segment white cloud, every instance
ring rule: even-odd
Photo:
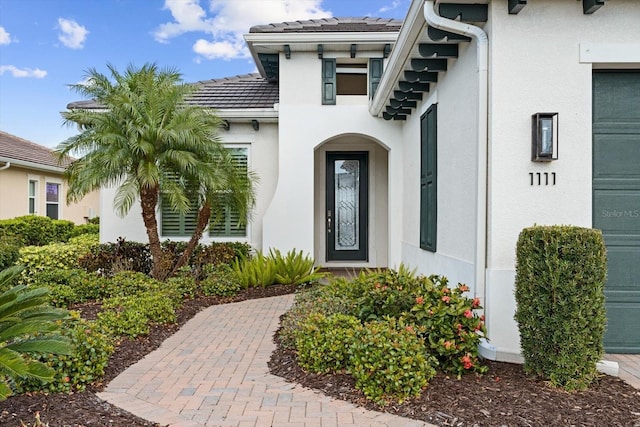
[[[30,69],[28,68],[20,69],[12,65],[6,65],[0,66],[0,75],[2,75],[6,72],[11,74],[15,78],[43,78],[47,75],[47,71],[38,69]]]
[[[400,6],[401,2],[400,0],[393,0],[391,4],[386,6],[381,7],[378,11],[378,13],[382,13],[387,12],[391,10],[397,9]]]
[[[5,27],[0,26],[0,45],[6,44],[10,44],[12,42],[10,34],[3,28]]]
[[[62,18],[58,18],[58,27],[61,31],[58,36],[58,39],[67,47],[74,49],[79,49],[83,48],[87,35],[90,32],[84,27],[73,20]]]
[[[262,24],[275,23],[294,20],[323,18],[331,16],[331,12],[321,9],[321,0],[209,0],[209,8],[207,12],[202,8],[200,0],[165,0],[164,8],[169,10],[175,21],[160,25],[154,33],[155,39],[160,42],[167,42],[172,38],[187,32],[201,32],[209,35],[210,39],[199,39],[193,46],[194,52],[207,59],[224,59],[243,58],[249,56],[243,36],[251,26]]]

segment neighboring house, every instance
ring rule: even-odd
[[[98,192],[90,193],[78,203],[66,205],[66,183],[63,177],[63,173],[70,160],[59,165],[51,149],[45,147],[7,133],[0,131],[0,219],[7,219],[30,214],[45,216],[55,219],[63,219],[72,221],[78,224],[85,224],[87,220],[99,214],[99,197]]]
[[[302,250],[312,254],[321,266],[392,267],[404,263],[424,274],[444,274],[453,282],[465,282],[484,305],[491,346],[484,349],[500,361],[519,359],[519,338],[514,316],[515,245],[521,229],[536,224],[568,224],[603,229],[608,248],[609,270],[606,291],[609,323],[605,343],[608,352],[640,352],[640,328],[629,328],[640,319],[640,24],[640,3],[636,0],[535,0],[486,0],[439,2],[413,0],[404,21],[367,18],[336,18],[253,26],[245,37],[260,74],[197,83],[201,89],[190,101],[213,109],[229,123],[222,137],[261,178],[255,215],[246,231],[211,233],[204,240],[224,238],[245,240],[258,249]],[[130,239],[147,240],[138,211],[121,220],[109,208],[115,192],[103,190],[103,240],[114,240],[121,234]],[[91,102],[69,104],[71,108],[91,108]],[[162,236],[175,239],[174,228]]]

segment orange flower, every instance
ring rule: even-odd
[[[473,299],[472,306],[474,308],[476,308],[480,306],[480,299],[476,297],[476,298]]]
[[[460,286],[459,287],[462,292],[466,292],[469,291],[469,287],[465,284],[460,284]]]
[[[470,369],[474,366],[469,355],[466,355],[461,358],[461,362],[463,363],[463,368],[466,369]]]
[[[471,310],[467,310],[464,312],[464,316],[469,319],[473,317],[473,314]]]
[[[420,305],[424,304],[424,298],[421,296],[417,297],[416,298],[416,304],[419,304]]]
[[[446,303],[449,303],[450,301],[450,297],[445,295],[445,296],[442,297],[442,301]]]

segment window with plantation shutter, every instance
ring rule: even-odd
[[[209,226],[209,235],[212,237],[247,237],[247,232],[246,223],[240,226],[240,216],[236,209],[231,209],[222,203],[217,203],[215,205],[222,206],[220,212],[213,211]],[[248,150],[245,148],[228,148],[231,152],[236,167],[246,173],[248,170]]]
[[[238,212],[224,205],[225,194],[221,192],[219,200],[213,202],[212,214],[209,225],[209,235],[212,237],[247,237],[247,229],[246,225],[239,225],[240,219]],[[187,214],[182,214],[173,211],[168,203],[161,202],[161,233],[163,237],[190,237],[195,229],[197,222],[198,205],[194,197],[191,210]],[[248,148],[227,148],[231,153],[236,167],[246,173],[248,170]]]
[[[198,206],[195,200],[193,202],[190,211],[184,214],[179,213],[172,210],[170,205],[161,199],[161,235],[168,237],[182,237],[191,236],[196,227]]]

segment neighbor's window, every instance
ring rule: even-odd
[[[37,214],[37,207],[36,203],[37,197],[37,188],[38,180],[29,180],[28,185],[28,214]]]
[[[168,204],[161,201],[161,232],[163,236],[172,237],[190,237],[196,228],[198,207],[195,199],[192,204],[192,209],[185,214],[174,212]],[[247,231],[246,225],[239,226],[240,218],[237,212],[223,205],[215,206],[215,200],[209,225],[209,235],[212,237],[247,237]],[[247,172],[248,162],[248,148],[231,148],[227,148],[231,152],[237,167]]]
[[[57,183],[46,182],[46,216],[52,219],[59,219],[59,207],[60,191],[61,185]]]

